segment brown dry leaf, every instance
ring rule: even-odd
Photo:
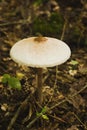
[[[52,89],[50,86],[44,86],[43,89],[43,93],[47,93],[45,94],[52,96],[54,93],[53,87]]]
[[[82,74],[87,74],[87,63],[86,65],[84,64],[80,64],[79,67],[79,72]]]
[[[7,111],[8,107],[9,106],[5,103],[4,102],[1,106],[1,110],[3,111]]]
[[[2,89],[4,87],[3,84],[0,84],[0,89]]]
[[[58,98],[59,99],[64,99],[65,98],[63,94],[61,93],[59,93]]]
[[[79,130],[76,125],[74,125],[69,128],[66,130]]]
[[[77,70],[69,70],[69,73],[71,76],[75,76],[77,74]]]

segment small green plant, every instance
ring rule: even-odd
[[[11,88],[15,88],[19,90],[21,90],[21,85],[20,80],[16,77],[11,76],[8,74],[4,74],[2,77],[2,83],[4,84],[8,84]]]
[[[75,70],[77,70],[79,63],[77,60],[72,60],[69,62],[70,68],[70,69]]]
[[[76,60],[71,60],[69,64],[74,66],[79,64],[80,63]]]
[[[40,116],[45,120],[49,120],[48,116],[45,114],[47,110],[46,106],[45,108],[44,106],[39,114],[38,112],[36,113],[37,117],[41,117]]]

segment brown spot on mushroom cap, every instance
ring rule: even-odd
[[[34,40],[35,41],[40,42],[44,42],[48,39],[42,36],[37,36],[39,37],[35,37]]]

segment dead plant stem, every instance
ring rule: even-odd
[[[0,27],[12,25],[21,24],[31,23],[32,22],[28,19],[24,19],[26,20],[22,20],[11,22],[2,23],[1,22]]]
[[[65,33],[68,21],[67,17],[65,20],[65,22],[63,28],[62,35],[61,33],[61,38],[59,39],[63,40],[64,38]],[[56,66],[56,76],[54,85],[54,89],[56,87],[57,81],[58,70],[58,66]]]

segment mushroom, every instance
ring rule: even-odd
[[[38,37],[32,37],[26,38],[17,42],[18,43],[14,44],[10,51],[10,55],[11,57],[15,62],[21,64],[19,65],[24,65],[36,68],[37,72],[37,95],[39,103],[41,104],[43,100],[42,91],[42,76],[43,68],[47,67],[51,67],[59,65],[63,63],[68,60],[71,54],[70,48],[69,48],[67,44],[62,41],[55,38],[48,37],[44,37],[40,36]]]

